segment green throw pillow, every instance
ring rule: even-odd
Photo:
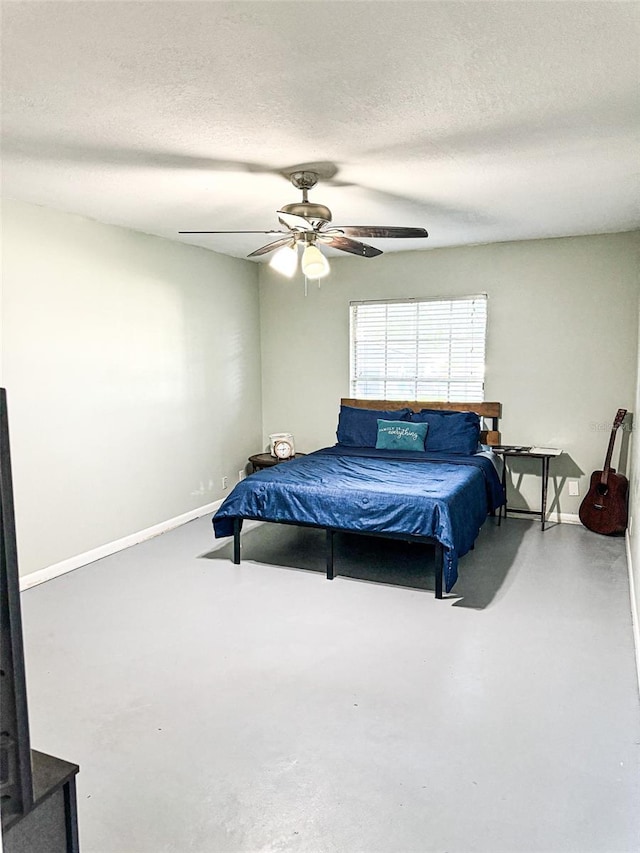
[[[403,421],[393,421],[378,419],[376,449],[402,450],[413,451],[424,451],[429,423],[415,423]]]

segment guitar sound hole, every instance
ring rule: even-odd
[[[598,495],[603,496],[605,496],[608,492],[608,486],[604,485],[602,483],[598,485],[596,490]]]

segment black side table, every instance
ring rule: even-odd
[[[490,448],[503,459],[502,484],[505,494],[505,504],[499,511],[499,522],[501,518],[503,510],[505,519],[507,518],[508,506],[508,497],[506,485],[507,458],[532,458],[541,460],[541,510],[519,509],[513,509],[514,512],[532,515],[539,517],[541,521],[541,530],[545,530],[548,481],[550,459],[561,455],[562,450],[555,448],[530,447],[501,445]]]
[[[251,473],[285,462],[300,457],[307,455],[299,452],[288,459],[280,459],[266,452],[250,456],[248,460],[252,467]]]

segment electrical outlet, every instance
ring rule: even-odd
[[[579,496],[579,480],[568,480],[568,490],[570,496]]]
[[[246,477],[246,473],[245,469],[240,469],[238,472],[238,482],[242,481]]]
[[[222,489],[227,489],[228,485],[228,477],[224,476],[226,477],[222,477]]]

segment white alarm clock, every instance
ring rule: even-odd
[[[269,435],[270,445],[270,452],[272,456],[282,459],[288,458],[291,456],[295,456],[295,449],[294,436],[288,432],[282,432]],[[282,448],[281,455],[278,456],[275,449],[277,443],[284,442],[288,443],[290,450],[285,447]]]
[[[274,442],[274,453],[277,458],[282,460],[290,458],[293,454],[293,444],[287,439],[279,439]]]

